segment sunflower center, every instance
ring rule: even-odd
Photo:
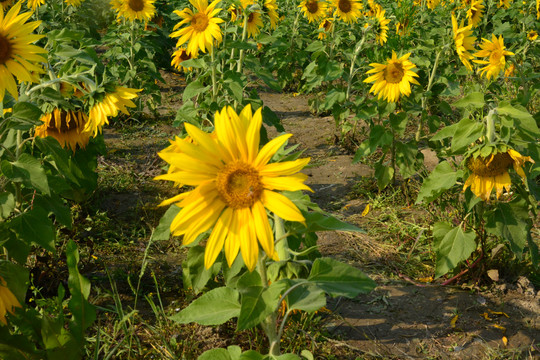
[[[400,83],[404,75],[404,71],[403,67],[401,63],[390,63],[392,64],[388,64],[383,73],[385,80],[389,83]]]
[[[249,14],[248,19],[248,23],[252,23],[254,19],[254,14],[253,12]]]
[[[318,1],[317,0],[307,1],[306,6],[307,10],[312,14],[316,14],[319,9]]]
[[[350,0],[339,0],[338,6],[341,12],[345,13],[349,13],[351,11],[352,5]]]
[[[144,8],[144,0],[129,0],[128,3],[129,6],[133,11],[138,12],[142,11]]]
[[[205,13],[197,13],[192,17],[191,22],[191,26],[198,32],[204,32],[209,24],[209,20]]]
[[[489,57],[489,60],[491,64],[496,64],[494,65],[500,64],[502,59],[504,58],[503,51],[501,50],[496,50],[492,51]]]
[[[183,61],[185,61],[191,59],[191,56],[186,52],[188,51],[182,51],[180,55],[180,59]]]
[[[11,58],[12,52],[12,46],[9,40],[4,36],[0,34],[0,64],[4,64],[8,61],[7,60]]]
[[[508,168],[513,165],[513,160],[509,154],[505,152],[506,153],[498,153],[494,155],[492,159],[488,158],[478,157],[476,159],[470,158],[467,163],[467,167],[475,174],[481,176],[486,176],[488,177],[500,175],[507,171]]]
[[[218,173],[216,181],[217,189],[221,197],[229,207],[236,209],[250,207],[261,197],[263,188],[258,171],[248,164],[241,162],[235,162],[227,165]]]

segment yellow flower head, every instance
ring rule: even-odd
[[[318,39],[322,40],[326,38],[327,34],[331,32],[334,25],[333,22],[333,18],[326,18],[320,23],[318,28],[319,30]]]
[[[270,20],[270,25],[271,29],[275,29],[279,20],[279,15],[277,11],[278,7],[277,8],[276,0],[265,0],[264,2],[263,9],[264,11],[268,16]]]
[[[6,282],[0,275],[0,323],[7,324],[6,316],[7,312],[13,314],[16,307],[21,308],[19,301],[17,299],[7,286]]]
[[[472,25],[464,26],[464,21],[462,20],[460,25],[458,28],[457,20],[453,13],[452,16],[453,35],[457,53],[461,61],[466,67],[469,71],[473,71],[472,65],[469,60],[473,60],[473,55],[468,51],[474,50],[475,37],[473,36]]]
[[[181,11],[175,10],[174,12],[183,19],[173,27],[174,32],[170,34],[170,37],[179,37],[176,47],[181,47],[184,43],[188,42],[187,49],[188,53],[193,56],[197,56],[199,50],[203,52],[213,47],[213,41],[221,42],[222,38],[221,30],[219,24],[225,21],[215,16],[223,9],[215,7],[221,0],[215,0],[209,6],[207,0],[190,0],[190,2],[195,8],[197,12],[193,12],[189,7]],[[184,25],[188,26],[182,27]]]
[[[341,20],[347,23],[353,23],[357,22],[357,20],[362,14],[361,9],[362,11],[363,6],[361,2],[357,0],[334,0],[333,3],[335,7],[335,15]]]
[[[34,11],[39,7],[44,4],[45,4],[45,0],[28,0],[27,5],[27,7],[33,10]]]
[[[408,33],[409,29],[408,27],[409,23],[409,19],[407,18],[405,18],[403,22],[397,22],[396,25],[396,34],[400,36],[400,37],[404,36]]]
[[[441,0],[427,0],[427,7],[432,10],[433,10],[439,5],[440,1]]]
[[[303,0],[298,6],[302,11],[307,19],[309,23],[314,22],[318,22],[325,17],[328,8],[328,4],[323,0]]]
[[[304,184],[307,176],[298,172],[308,163],[310,159],[302,159],[274,163],[270,162],[275,153],[282,147],[291,135],[287,134],[275,138],[259,149],[262,120],[261,108],[253,113],[249,104],[238,115],[230,106],[215,114],[215,135],[213,136],[188,123],[184,127],[194,143],[183,141],[177,142],[179,151],[158,153],[165,161],[175,167],[175,171],[155,178],[196,187],[192,190],[165,201],[161,205],[176,203],[181,209],[171,224],[171,233],[178,236],[183,234],[183,241],[185,245],[192,243],[200,233],[213,229],[206,243],[205,258],[205,267],[210,268],[223,248],[230,267],[240,251],[247,268],[252,272],[259,258],[259,245],[269,258],[278,259],[274,247],[274,236],[268,220],[267,210],[288,221],[304,222],[305,219],[295,204],[279,191],[311,190]]]
[[[75,7],[79,7],[82,3],[85,0],[64,0],[67,5]]]
[[[468,10],[466,15],[469,21],[469,24],[472,24],[473,27],[477,27],[481,20],[483,16],[483,11],[485,7],[483,4],[483,0],[473,0],[471,3],[470,7]]]
[[[40,25],[41,21],[26,22],[33,13],[29,12],[20,14],[21,4],[19,1],[5,14],[3,8],[0,6],[0,101],[3,101],[6,89],[17,100],[18,96],[17,84],[15,78],[20,82],[39,82],[39,78],[37,74],[43,72],[42,68],[37,64],[46,60],[40,54],[46,53],[46,50],[32,44],[44,36],[31,33]]]
[[[145,21],[149,21],[154,15],[156,10],[154,4],[155,0],[111,0],[111,7],[117,11],[117,18],[123,17],[130,21],[140,20]]]
[[[504,76],[508,78],[514,76],[515,70],[516,68],[514,63],[512,62],[505,71]]]
[[[472,60],[476,63],[481,64],[486,66],[480,69],[481,73],[481,77],[485,75],[488,80],[493,77],[495,80],[499,75],[500,71],[504,69],[506,62],[505,55],[515,55],[512,52],[505,50],[504,41],[502,34],[498,39],[493,33],[492,36],[492,41],[485,39],[481,39],[484,41],[480,44],[481,50],[475,53],[474,56],[488,58],[485,60]]]
[[[502,8],[506,9],[510,8],[512,0],[499,0],[499,3],[497,4],[498,8]]]
[[[261,29],[263,26],[262,16],[260,12],[258,11],[253,11],[248,15],[247,26],[247,33],[248,37],[255,37],[260,33]]]
[[[385,18],[385,12],[382,8],[378,8],[375,18],[376,20],[376,40],[381,46],[385,44],[387,40],[388,36],[387,34],[389,30],[388,24],[390,23],[390,19]]]
[[[373,69],[369,70],[366,74],[373,74],[363,81],[369,83],[374,82],[370,90],[373,94],[378,95],[378,99],[383,98],[389,102],[398,102],[400,95],[410,96],[411,90],[410,83],[419,84],[415,77],[419,76],[411,70],[417,67],[408,59],[411,54],[409,53],[399,58],[393,50],[392,53],[392,58],[387,60],[386,64],[372,63]]]
[[[517,174],[525,181],[526,177],[523,168],[525,161],[534,162],[529,156],[523,156],[518,152],[510,148],[507,152],[495,152],[486,157],[479,156],[475,158],[470,156],[466,161],[466,165],[471,173],[464,185],[463,191],[470,187],[472,192],[484,201],[489,201],[493,189],[496,189],[496,198],[499,199],[505,189],[509,192],[511,184],[511,179],[508,170],[512,166]]]
[[[135,103],[131,100],[137,97],[137,92],[143,91],[140,89],[136,89],[119,86],[117,86],[113,92],[105,95],[101,101],[95,103],[90,109],[89,114],[89,118],[84,131],[90,133],[94,136],[101,132],[102,127],[106,124],[109,124],[108,117],[113,117],[117,116],[119,111],[126,115],[130,115],[126,107],[136,107]]]
[[[196,58],[196,56],[192,56],[188,54],[186,49],[184,48],[178,48],[172,55],[172,59],[171,64],[177,71],[183,70],[184,72],[188,72],[192,70],[191,66],[187,68],[180,64],[184,61]]]
[[[84,131],[84,129],[88,121],[88,116],[81,111],[66,110],[58,108],[55,108],[52,112],[44,114],[41,118],[42,124],[35,129],[35,136],[44,138],[50,136],[56,139],[62,147],[71,149],[74,152],[78,146],[84,149],[88,143],[91,134]]]
[[[533,41],[537,39],[538,37],[538,32],[535,30],[530,30],[527,34],[527,39],[531,41]]]

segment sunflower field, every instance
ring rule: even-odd
[[[199,359],[203,360],[386,359],[424,358],[531,359],[540,357],[540,127],[540,0],[23,0],[0,0],[0,359]]]

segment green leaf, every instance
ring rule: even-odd
[[[381,163],[383,162],[379,162],[375,164],[375,177],[377,180],[377,185],[379,189],[380,190],[384,189],[392,180],[394,177],[394,169],[391,167],[385,166]]]
[[[2,192],[4,193],[0,193],[0,220],[2,220],[8,218],[11,214],[15,208],[15,199],[12,193],[6,192]]]
[[[51,252],[55,252],[55,230],[51,220],[50,220],[46,211],[39,207],[35,207],[35,208],[18,216],[12,220],[11,226],[17,235],[18,238],[29,244],[36,244]]]
[[[451,145],[451,151],[454,153],[459,153],[464,151],[472,143],[479,139],[483,135],[484,127],[481,123],[469,118],[464,118],[457,124],[457,128],[454,134]]]
[[[263,360],[264,358],[264,356],[254,350],[249,350],[243,353],[242,353],[238,360]]]
[[[34,206],[44,208],[42,209],[48,210],[48,214],[54,214],[57,222],[63,225],[69,229],[72,227],[72,223],[71,210],[65,205],[63,199],[58,196],[49,197],[51,196],[36,196],[34,200]]]
[[[3,161],[0,165],[2,173],[10,180],[14,182],[21,182],[27,186],[34,188],[40,191],[44,194],[49,195],[50,191],[46,174],[39,160],[36,159],[29,154],[23,153],[16,162]]]
[[[313,360],[315,359],[312,353],[309,351],[305,349],[301,351],[301,356],[305,358],[307,360]]]
[[[352,299],[361,293],[367,293],[374,289],[376,285],[369,277],[359,270],[349,265],[330,258],[319,258],[314,261],[308,280],[316,285],[328,294],[334,297],[339,296],[344,296]]]
[[[393,137],[392,133],[383,126],[379,125],[376,125],[371,129],[369,142],[370,146],[371,152],[375,151],[378,146],[383,150],[392,144],[394,138]]]
[[[35,125],[39,123],[39,120],[43,112],[35,105],[31,103],[27,102],[17,102],[13,107],[12,118],[16,118],[24,123]]]
[[[16,264],[10,261],[0,260],[0,276],[6,281],[7,285],[10,290],[16,297],[20,304],[24,304],[29,282],[29,270],[24,267],[24,266]]]
[[[476,249],[477,245],[475,241],[476,235],[474,231],[463,232],[461,226],[453,227],[449,224],[444,222],[438,222],[433,225],[433,234],[435,239],[434,246],[436,253],[436,268],[435,277],[437,278],[445,274],[456,267],[460,262],[467,259],[472,253]]]
[[[405,132],[408,120],[407,113],[403,112],[401,112],[397,114],[391,113],[389,116],[389,120],[393,130],[401,136],[403,136]]]
[[[184,90],[183,95],[183,101],[185,102],[196,96],[209,90],[211,87],[210,85],[206,86],[204,86],[200,80],[196,80],[189,83]]]
[[[502,116],[507,116],[515,120],[514,123],[516,128],[521,129],[521,134],[530,139],[534,140],[538,138],[540,134],[540,129],[539,129],[535,120],[531,114],[524,108],[518,108],[513,106],[507,101],[501,101],[497,109],[497,113]]]
[[[396,152],[396,156],[395,160],[401,175],[405,179],[409,178],[417,173],[419,168],[423,165],[423,154],[418,151],[418,146],[415,141],[411,141],[407,143],[403,143],[397,140],[395,144]]]
[[[71,295],[68,306],[73,315],[70,324],[70,329],[75,338],[80,345],[84,344],[85,340],[85,330],[92,325],[96,318],[96,311],[94,305],[90,304],[88,298],[91,289],[91,285],[90,281],[80,274],[78,269],[79,255],[76,243],[71,239],[66,246],[66,258],[69,274],[68,281],[68,285]]]
[[[173,204],[169,208],[165,213],[160,220],[158,225],[152,234],[151,239],[153,241],[157,241],[155,240],[162,241],[169,240],[170,236],[170,226],[173,220],[180,211],[181,209],[177,206]]]
[[[454,137],[454,135],[458,127],[458,123],[448,126],[444,127],[431,138],[431,141],[437,141],[445,139],[450,137]]]
[[[459,178],[463,176],[463,170],[454,171],[450,164],[446,160],[437,165],[430,175],[426,178],[425,178],[419,191],[417,200],[415,204],[419,204],[423,202],[431,202],[437,198],[443,193],[454,186]]]
[[[286,285],[281,282],[275,282],[268,287],[254,286],[242,289],[241,296],[241,308],[239,318],[238,316],[237,330],[243,330],[253,328],[259,324],[269,315],[275,310],[281,293],[284,289]]]
[[[77,185],[80,185],[76,175],[83,178],[84,175],[73,163],[71,158],[65,149],[61,147],[57,140],[51,137],[44,138],[36,137],[35,142],[42,152],[53,158],[51,162],[62,175]]]
[[[354,225],[344,222],[336,218],[329,214],[318,212],[302,212],[306,220],[307,228],[305,231],[313,232],[318,231],[341,231],[362,232],[366,232],[359,228]]]
[[[187,307],[175,315],[169,318],[173,321],[184,324],[194,322],[203,325],[218,325],[240,315],[240,304],[238,300],[240,294],[236,290],[226,287],[222,287],[211,290],[195,300]]]
[[[321,41],[314,41],[310,43],[304,50],[308,52],[314,52],[322,50],[326,47],[325,46]]]
[[[286,353],[288,354],[283,354],[279,356],[271,356],[272,359],[279,360],[301,360],[301,358],[296,355],[291,353]]]
[[[528,244],[532,223],[526,200],[520,197],[508,203],[498,202],[495,209],[488,219],[486,228],[489,233],[509,241],[512,252],[520,258],[521,258],[524,249]]]
[[[314,312],[326,306],[326,296],[324,291],[319,287],[315,284],[307,283],[300,286],[291,291],[287,297],[287,308],[290,310],[300,310],[308,312]]]
[[[469,93],[461,99],[452,104],[455,105],[453,106],[460,108],[473,107],[471,108],[478,109],[483,108],[485,104],[484,95],[482,92],[472,92],[470,93]]]
[[[216,262],[210,269],[206,269],[204,265],[204,256],[205,248],[199,245],[195,245],[189,249],[186,259],[182,264],[183,271],[182,275],[184,283],[184,287],[193,289],[196,295],[197,294],[202,291],[210,279],[219,272],[220,264]]]
[[[217,349],[212,349],[205,352],[198,357],[198,360],[234,360],[226,349],[219,348]]]

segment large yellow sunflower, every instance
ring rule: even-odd
[[[179,37],[176,47],[181,47],[181,45],[189,41],[187,48],[188,54],[196,56],[199,50],[206,53],[206,49],[212,48],[214,39],[221,43],[222,35],[219,24],[225,21],[215,16],[221,11],[221,8],[214,8],[221,0],[215,0],[209,6],[207,0],[189,0],[198,12],[193,12],[189,7],[181,11],[175,10],[174,12],[183,19],[173,27],[174,32],[170,34],[170,37]],[[177,29],[186,24],[190,24],[178,30]]]
[[[55,108],[52,112],[44,114],[40,120],[44,123],[35,129],[35,136],[44,138],[50,136],[54,138],[65,148],[69,148],[74,152],[78,146],[84,149],[88,143],[91,134],[89,132],[85,132],[84,129],[88,121],[88,116],[81,111],[66,110],[57,108]]]
[[[186,49],[184,48],[178,48],[172,55],[172,59],[171,64],[177,71],[183,70],[184,72],[188,72],[192,70],[191,66],[187,68],[182,65],[181,66],[182,62],[195,58],[195,57],[188,54]]]
[[[533,41],[537,39],[538,37],[538,32],[535,30],[530,30],[527,34],[527,38],[529,41]]]
[[[5,11],[13,4],[13,0],[0,0],[0,7]]]
[[[356,22],[358,18],[362,15],[361,11],[363,7],[361,2],[357,0],[334,0],[334,5],[336,9],[335,14],[343,21],[347,23],[351,23]]]
[[[473,60],[473,55],[469,51],[474,49],[475,36],[473,36],[472,25],[464,26],[464,21],[462,20],[459,28],[456,17],[452,14],[453,35],[457,53],[461,61],[466,67],[469,71],[473,71],[472,65],[469,60]]]
[[[304,217],[295,205],[278,191],[311,190],[303,183],[307,176],[298,172],[308,163],[309,159],[301,159],[276,163],[269,163],[273,156],[283,145],[291,135],[286,133],[270,141],[259,150],[262,116],[260,108],[253,114],[249,104],[238,116],[232,108],[227,107],[215,115],[215,137],[188,123],[184,124],[186,131],[193,140],[194,144],[184,141],[177,142],[178,152],[162,152],[158,155],[178,170],[155,178],[196,187],[192,190],[165,201],[161,205],[176,203],[181,209],[171,224],[171,234],[176,235],[183,235],[183,244],[188,245],[200,234],[214,227],[206,243],[205,260],[206,269],[212,266],[223,247],[229,266],[233,263],[240,250],[244,261],[250,271],[254,269],[259,255],[259,245],[270,258],[277,259],[277,254],[274,250],[274,237],[268,219],[267,210],[286,220],[304,222]]]
[[[270,25],[271,29],[275,29],[277,27],[277,23],[279,20],[279,16],[277,10],[277,5],[276,0],[264,0],[264,3],[263,8],[265,12],[268,16],[270,20]]]
[[[385,43],[386,43],[388,38],[388,34],[387,34],[389,29],[388,24],[390,23],[390,19],[385,18],[385,10],[380,7],[380,9],[379,7],[375,16],[376,22],[376,41],[380,43],[381,47]]]
[[[477,27],[481,20],[483,16],[483,11],[485,7],[483,4],[483,0],[473,0],[466,14],[470,24],[474,27]]]
[[[370,90],[373,94],[378,95],[378,99],[383,98],[389,102],[398,102],[400,95],[410,96],[411,90],[410,83],[419,84],[415,77],[419,76],[411,70],[417,67],[408,59],[411,54],[411,52],[399,58],[393,50],[392,53],[392,58],[387,60],[387,64],[371,63],[372,69],[365,74],[373,74],[363,81],[369,83],[374,82]]]
[[[156,10],[154,4],[155,0],[112,0],[110,4],[113,9],[117,12],[117,19],[122,17],[131,21],[140,20],[145,21],[149,21],[154,15]]]
[[[298,6],[302,11],[307,19],[309,23],[313,22],[317,22],[325,17],[328,6],[325,0],[303,0]]]
[[[102,100],[94,104],[90,109],[88,118],[89,118],[85,128],[85,132],[93,133],[91,135],[96,136],[101,130],[104,125],[109,123],[108,117],[113,117],[117,116],[119,111],[129,116],[129,112],[126,107],[136,107],[136,105],[131,99],[137,98],[137,92],[143,91],[140,89],[136,89],[119,86],[117,86],[113,92],[106,94]]]
[[[471,172],[463,187],[464,192],[469,186],[472,192],[484,201],[489,201],[493,189],[496,189],[496,198],[499,199],[505,189],[509,192],[511,184],[511,179],[508,170],[512,166],[517,174],[525,181],[526,177],[523,168],[525,161],[534,162],[529,156],[523,156],[518,152],[510,148],[506,152],[495,152],[486,157],[479,156],[475,158],[470,156],[466,161],[466,166]]]
[[[427,7],[432,10],[433,10],[439,5],[440,1],[441,0],[428,0],[427,3]]]
[[[21,307],[20,303],[8,287],[6,282],[0,275],[0,322],[5,325],[7,324],[6,315],[8,312],[12,314],[14,313],[14,308]]]
[[[15,77],[21,82],[39,82],[38,74],[42,71],[41,67],[36,64],[46,60],[40,54],[45,53],[47,51],[31,43],[35,42],[44,36],[42,35],[31,34],[33,30],[38,27],[41,21],[25,22],[33,14],[30,12],[19,14],[22,3],[18,2],[4,15],[4,11],[0,7],[0,101],[2,101],[6,90],[16,99],[18,99],[18,92]]]
[[[483,42],[479,45],[481,49],[473,55],[476,57],[483,57],[488,59],[486,60],[472,60],[476,63],[481,64],[486,66],[480,69],[481,73],[481,77],[485,75],[488,80],[493,77],[495,80],[499,75],[500,71],[504,70],[506,62],[505,55],[513,55],[515,53],[505,50],[504,41],[502,34],[498,39],[493,33],[492,35],[492,41],[482,38]]]
[[[263,25],[262,16],[260,12],[258,11],[253,11],[248,15],[247,26],[247,33],[248,37],[255,37],[259,34],[261,29]]]

